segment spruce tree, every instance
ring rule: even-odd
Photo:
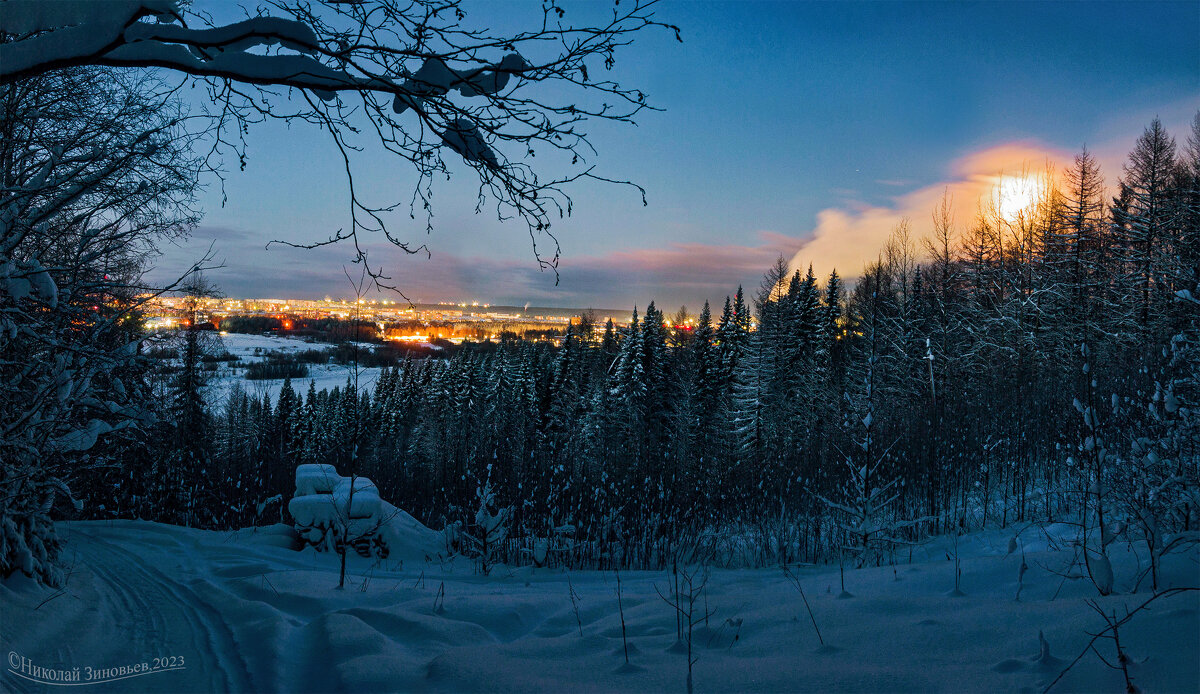
[[[1168,135],[1160,120],[1155,118],[1137,141],[1119,183],[1120,188],[1119,199],[1114,205],[1113,224],[1133,281],[1135,296],[1134,316],[1142,338],[1147,342],[1143,346],[1153,350],[1151,343],[1161,340],[1160,331],[1165,305],[1174,298],[1169,270],[1178,240],[1174,238],[1176,208],[1171,203],[1171,183],[1176,176],[1177,168],[1175,139]]]

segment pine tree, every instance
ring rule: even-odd
[[[858,323],[864,331],[861,360],[855,364],[862,380],[851,399],[855,420],[849,428],[860,431],[859,435],[851,435],[851,449],[842,455],[845,477],[838,494],[832,497],[822,497],[829,509],[840,514],[839,524],[848,537],[847,547],[856,555],[857,565],[862,566],[873,560],[879,561],[879,549],[891,543],[895,520],[893,506],[900,496],[897,477],[887,474],[885,463],[889,462],[892,446],[881,447],[878,439],[881,425],[878,407],[878,371],[884,304],[882,295],[887,275],[880,262],[871,267],[856,289],[859,307],[862,313]]]
[[[714,343],[716,335],[712,325],[710,305],[706,301],[700,314],[693,338],[688,346],[691,351],[691,381],[686,390],[692,394],[689,436],[690,442],[690,457],[694,461],[691,475],[704,513],[712,518],[717,493],[721,486],[720,470],[717,465],[719,453],[718,439],[725,424],[721,417],[720,386],[718,382],[721,372],[717,350]]]
[[[301,441],[303,442],[301,458],[303,463],[309,464],[326,462],[322,459],[321,446],[321,438],[323,434],[320,428],[320,407],[318,394],[315,388],[315,381],[310,380],[309,387],[305,398],[303,414],[298,421],[298,427]]]
[[[749,309],[746,303],[742,286],[739,285],[736,292],[733,307],[733,314],[735,323],[743,335],[749,332],[752,324],[752,317]]]
[[[1179,169],[1177,188],[1178,251],[1174,282],[1180,291],[1187,292],[1195,299],[1200,299],[1200,111],[1193,118],[1191,130]],[[1178,306],[1194,308],[1196,303],[1186,300]]]
[[[174,424],[173,448],[168,454],[167,473],[165,477],[173,487],[169,497],[161,502],[179,510],[184,525],[191,526],[197,519],[200,490],[207,485],[210,472],[209,447],[211,436],[211,420],[203,399],[202,389],[205,383],[202,367],[202,358],[213,351],[211,332],[202,330],[199,324],[201,299],[216,295],[215,289],[200,275],[194,275],[184,288],[183,319],[185,326],[180,337],[180,366],[171,395],[171,413]]]
[[[1173,299],[1169,268],[1179,240],[1174,238],[1176,209],[1171,203],[1170,186],[1177,173],[1176,148],[1174,139],[1168,135],[1160,120],[1155,118],[1135,144],[1121,178],[1119,199],[1114,204],[1113,222],[1136,292],[1135,319],[1144,339],[1151,343],[1161,340],[1159,332],[1165,304]]]
[[[299,398],[292,387],[290,378],[285,378],[277,402],[274,414],[274,430],[275,436],[273,456],[275,463],[269,473],[266,487],[268,495],[275,494],[289,495],[290,489],[294,470],[299,462],[300,453],[299,449],[300,441],[296,436],[296,420],[300,406]]]
[[[617,351],[617,336],[613,321],[610,317],[606,322],[605,330],[601,345],[601,350],[605,355],[609,357],[609,364],[616,355]]]

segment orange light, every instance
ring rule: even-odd
[[[1029,175],[1014,176],[1005,174],[998,179],[994,193],[996,209],[1002,219],[1007,222],[1014,222],[1023,217],[1027,217],[1045,193],[1045,182],[1035,176]]]

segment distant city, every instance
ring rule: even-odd
[[[568,325],[580,322],[586,315],[599,330],[610,320],[618,327],[628,326],[632,312],[607,309],[492,305],[475,301],[463,302],[413,303],[389,300],[351,300],[327,298],[320,300],[269,298],[195,298],[180,296],[149,298],[143,309],[146,326],[153,330],[171,329],[194,322],[221,331],[236,325],[235,332],[247,332],[247,326],[254,326],[253,332],[296,333],[313,322],[330,319],[375,324],[378,339],[403,342],[425,342],[436,339],[452,341],[497,339],[506,334],[527,338],[550,338],[563,333]]]

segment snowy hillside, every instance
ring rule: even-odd
[[[347,590],[337,591],[337,560],[332,554],[292,550],[289,529],[279,526],[227,533],[198,531],[142,521],[61,523],[72,575],[61,595],[17,577],[0,584],[1,636],[7,648],[41,667],[115,667],[159,656],[182,656],[185,669],[154,672],[96,688],[101,691],[685,691],[687,646],[676,638],[676,614],[657,593],[672,596],[669,572],[622,572],[620,604],[615,573],[498,567],[485,579],[462,557],[446,558],[441,535],[412,522],[405,525],[388,559],[376,562],[351,555]],[[998,531],[966,536],[957,543],[962,563],[961,596],[949,597],[954,585],[954,542],[944,538],[913,550],[912,564],[846,571],[847,597],[842,597],[837,566],[795,569],[812,611],[811,620],[797,589],[781,570],[713,570],[695,613],[712,612],[692,633],[695,691],[1041,691],[1083,651],[1105,622],[1088,603],[1122,616],[1151,597],[1149,590],[1128,594],[1132,557],[1123,547],[1115,552],[1118,593],[1099,599],[1090,582],[1059,577],[1071,558],[1071,529],[1060,526],[1026,528],[1018,534]],[[1199,593],[1189,592],[1161,598],[1119,630],[1121,644],[1131,658],[1130,677],[1146,692],[1196,691],[1200,676],[1195,655],[1200,645]],[[1051,691],[1121,691],[1124,679],[1089,651]],[[1169,556],[1166,585],[1195,584],[1197,553]],[[9,671],[2,675],[9,691],[50,691]],[[1113,641],[1100,639],[1096,653],[1116,663]],[[628,667],[622,640],[622,611],[629,647]],[[1028,567],[1016,601],[1023,558]]]
[[[286,354],[333,347],[329,344],[308,342],[300,339],[265,335],[254,335],[227,333],[220,336],[224,350],[239,358],[238,364],[243,367],[247,364],[266,360],[268,353],[275,352]],[[205,400],[215,408],[223,405],[234,388],[240,386],[247,394],[261,398],[263,394],[268,394],[273,402],[277,400],[284,379],[256,380],[246,380],[241,370],[235,371],[223,364],[214,377],[208,382]],[[313,364],[308,367],[308,376],[293,379],[292,387],[302,392],[306,390],[310,381],[314,383],[317,391],[345,386],[348,377],[353,378],[354,370],[353,366],[338,364]],[[359,367],[358,372],[359,390],[373,389],[382,369]]]

